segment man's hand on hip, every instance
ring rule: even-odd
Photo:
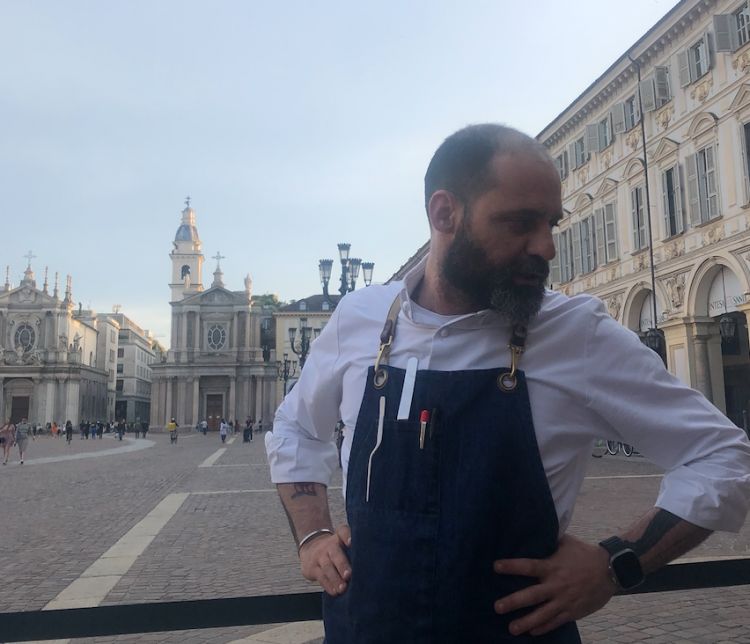
[[[351,545],[351,533],[348,525],[341,525],[333,535],[320,536],[303,545],[299,552],[303,577],[311,581],[316,582],[331,596],[336,596],[344,593],[351,578],[351,566],[343,547]]]
[[[570,621],[579,619],[596,611],[606,604],[615,593],[616,587],[608,572],[609,557],[606,551],[599,546],[586,543],[569,535],[563,535],[559,542],[557,551],[548,559],[511,559],[496,561],[494,567],[496,573],[538,578],[538,583],[499,599],[495,604],[496,612],[503,614],[524,608],[535,607],[530,613],[510,623],[509,628],[512,634],[517,635],[528,632],[534,636],[543,634],[555,629]]]

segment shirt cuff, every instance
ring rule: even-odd
[[[297,436],[293,437],[277,435],[273,432],[267,432],[265,439],[266,449],[273,483],[315,482],[329,487],[335,469],[338,465],[338,452],[335,444]]]

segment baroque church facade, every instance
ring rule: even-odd
[[[205,289],[202,282],[203,261],[202,244],[197,231],[195,212],[187,200],[170,255],[172,274],[169,286],[171,294],[171,335],[170,348],[161,363],[152,365],[151,427],[163,427],[173,417],[180,426],[193,427],[205,419],[211,429],[216,429],[221,418],[243,422],[247,416],[269,423],[274,411],[277,372],[274,351],[262,348],[261,329],[266,314],[261,306],[252,304],[252,282],[249,275],[244,280],[244,291],[231,291],[224,285],[219,253],[215,257],[217,264],[210,287]]]
[[[51,422],[64,423],[67,419],[77,424],[82,420],[107,420],[113,411],[114,395],[109,395],[110,388],[114,390],[115,362],[119,326],[112,321],[74,307],[71,276],[67,276],[65,294],[60,298],[56,274],[53,290],[49,292],[46,269],[43,286],[38,289],[31,263],[32,256],[28,254],[29,262],[18,287],[11,287],[8,267],[4,286],[0,293],[0,418],[17,422],[25,416],[32,423],[41,425]]]

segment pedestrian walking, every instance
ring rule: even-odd
[[[225,443],[229,429],[230,428],[223,417],[220,422],[219,433],[220,433],[221,443]]]
[[[140,438],[141,426],[140,421],[137,420],[134,425],[135,438],[138,439]]]
[[[0,429],[0,445],[2,446],[3,454],[3,465],[6,465],[14,442],[15,432],[16,429],[14,424],[8,419]]]
[[[71,445],[73,432],[73,426],[71,420],[67,420],[65,424],[66,443],[69,447]]]
[[[99,421],[97,424],[97,435],[99,440],[103,439],[104,427],[105,423],[103,421]]]
[[[202,434],[203,432],[204,438],[207,434],[208,424],[206,420],[205,419],[200,422],[200,427]]]
[[[32,434],[32,440],[36,441],[32,433],[32,426],[28,423],[26,418],[24,416],[15,428],[15,443],[18,447],[20,464],[23,465],[28,442],[29,435]]]
[[[171,418],[170,422],[166,426],[167,431],[168,429],[170,440],[170,444],[175,445],[178,439],[178,428],[179,426],[176,421],[175,418]]]
[[[149,424],[146,420],[141,422],[141,427],[144,440],[146,438],[149,427]]]
[[[243,431],[243,442],[247,443],[253,441],[253,422],[252,417],[248,416],[245,422],[245,427]]]
[[[117,427],[117,432],[118,440],[122,441],[124,435],[126,431],[126,423],[125,419],[121,419],[118,424]]]
[[[658,355],[610,316],[603,302],[584,293],[571,297],[545,289],[555,248],[552,230],[564,216],[559,173],[544,144],[504,125],[484,124],[464,128],[447,138],[435,152],[424,178],[426,212],[430,230],[429,253],[402,278],[345,295],[309,352],[298,382],[276,411],[273,434],[265,439],[272,473],[296,542],[303,576],[321,585],[326,644],[396,642],[581,644],[575,621],[604,606],[616,592],[636,588],[648,575],[703,541],[714,530],[739,531],[750,504],[750,445],[745,434],[697,392],[670,375]],[[567,533],[594,439],[600,437],[634,444],[644,456],[665,467],[657,505],[621,532],[590,544]],[[338,418],[345,424],[342,458],[348,522],[334,529],[326,493],[336,458],[334,430]]]

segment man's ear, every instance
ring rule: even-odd
[[[450,192],[446,190],[437,190],[432,195],[428,203],[427,211],[428,217],[431,227],[440,233],[447,234],[453,234],[457,230],[463,215],[463,207],[460,201]]]

